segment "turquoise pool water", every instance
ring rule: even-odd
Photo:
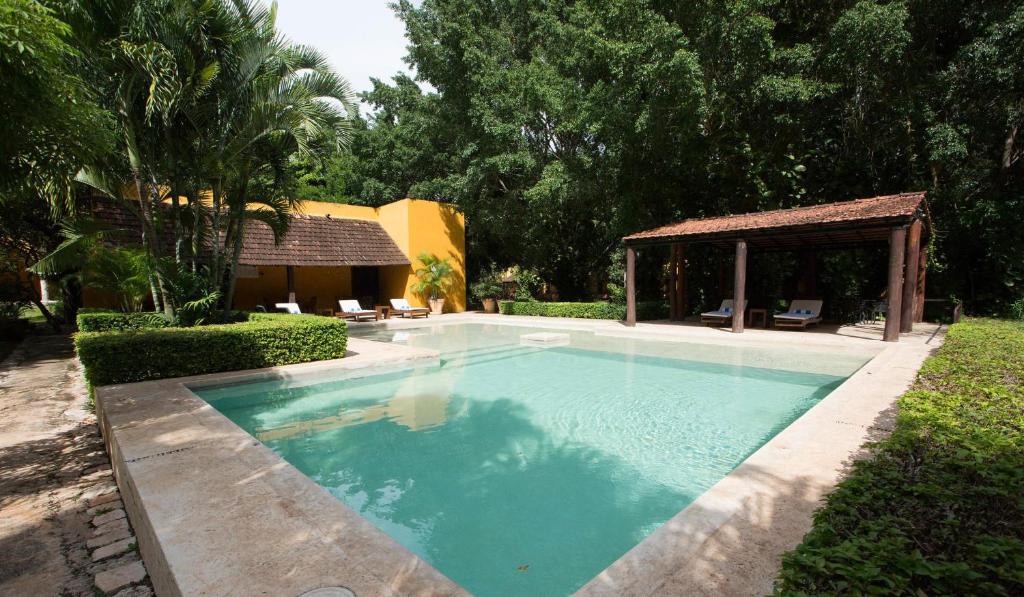
[[[696,498],[860,367],[871,355],[840,355],[631,340],[570,331],[567,345],[541,348],[522,344],[521,335],[544,330],[499,325],[451,324],[401,331],[353,327],[353,335],[441,350],[441,366],[322,383],[273,381],[194,390],[218,410],[374,524],[475,595],[567,595],[576,590]]]

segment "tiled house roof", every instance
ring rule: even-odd
[[[277,245],[269,227],[261,222],[251,222],[247,224],[240,263],[248,265],[339,266],[362,266],[407,265],[411,262],[393,240],[377,222],[361,220],[301,215],[292,215],[287,233]]]
[[[924,209],[925,192],[914,192],[819,205],[735,215],[686,220],[633,234],[623,238],[627,243],[649,239],[718,235],[724,234],[735,235],[746,232],[764,232],[821,226],[833,227],[845,225],[881,223],[912,219],[919,209]]]
[[[377,222],[361,220],[301,215],[292,215],[287,234],[276,245],[270,228],[261,221],[247,221],[240,263],[244,265],[267,266],[362,266],[407,265],[411,262],[393,240]],[[119,203],[102,199],[92,201],[92,214],[116,230],[110,237],[115,244],[137,244],[141,242],[139,221],[135,214]],[[166,251],[174,245],[173,232],[167,228],[162,236]]]

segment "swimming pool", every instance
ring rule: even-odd
[[[870,359],[872,355],[771,349],[642,340],[575,331],[540,329],[506,325],[449,324],[399,330],[353,326],[353,336],[440,350],[440,366],[327,382],[269,381],[195,390],[202,398],[375,525],[473,593],[480,595],[564,595],[573,592],[696,498]],[[555,332],[565,336],[547,337],[541,347],[522,336]]]

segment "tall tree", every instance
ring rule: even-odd
[[[834,201],[908,190],[927,189],[937,233],[931,250],[931,294],[955,294],[993,311],[1022,295],[1021,265],[1014,253],[1024,231],[1014,221],[1022,200],[1022,119],[1021,2],[946,0],[807,2],[796,0],[704,0],[688,3],[647,0],[426,0],[396,3],[411,42],[407,59],[429,92],[406,78],[378,84],[366,98],[376,109],[354,143],[358,151],[336,162],[334,186],[371,203],[407,194],[453,201],[467,214],[469,257],[536,268],[568,297],[594,294],[592,274],[609,266],[622,234],[675,219]]]
[[[354,101],[348,85],[329,68],[323,56],[311,48],[290,44],[275,29],[276,6],[242,0],[176,0],[88,2],[71,1],[61,5],[78,33],[85,64],[106,103],[115,111],[120,142],[117,152],[78,178],[136,210],[142,224],[141,241],[154,263],[153,301],[171,315],[183,300],[173,290],[181,286],[170,279],[203,261],[208,291],[223,294],[225,311],[230,305],[246,221],[263,220],[278,236],[286,230],[296,184],[286,164],[295,156],[306,156],[329,143],[334,151],[347,144]]]
[[[77,55],[69,41],[72,30],[48,9],[34,0],[11,0],[0,3],[0,79],[5,83],[0,99],[0,109],[4,116],[0,121],[0,248],[22,271],[57,245],[58,219],[73,208],[72,179],[82,165],[103,155],[110,147],[110,117],[94,102],[95,98],[75,68]],[[43,303],[33,279],[20,274],[17,278],[23,293],[56,328],[58,322]]]

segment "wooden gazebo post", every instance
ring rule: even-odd
[[[744,329],[745,301],[745,286],[747,254],[747,246],[745,240],[740,239],[736,243],[735,269],[734,276],[734,290],[732,324],[732,331],[735,333],[743,333]]]
[[[915,307],[914,322],[917,323],[923,322],[925,293],[926,289],[927,253],[927,246],[921,246],[918,262],[917,281],[917,295],[915,298]]]
[[[906,241],[906,262],[901,305],[900,332],[904,333],[912,331],[915,320],[915,310],[917,299],[917,289],[922,225],[921,220],[915,219],[910,225]]]
[[[898,342],[901,325],[900,321],[902,310],[902,304],[904,259],[906,243],[907,230],[906,226],[898,226],[891,229],[890,238],[890,254],[888,274],[888,283],[887,296],[888,304],[883,336],[883,340],[887,342]]]
[[[670,247],[669,274],[669,301],[670,305],[669,318],[673,321],[684,320],[686,310],[685,287],[685,245],[678,243],[673,243]]]
[[[636,326],[636,295],[635,274],[636,250],[634,247],[627,245],[626,250],[626,278],[625,282],[626,300],[626,325],[631,326]]]

